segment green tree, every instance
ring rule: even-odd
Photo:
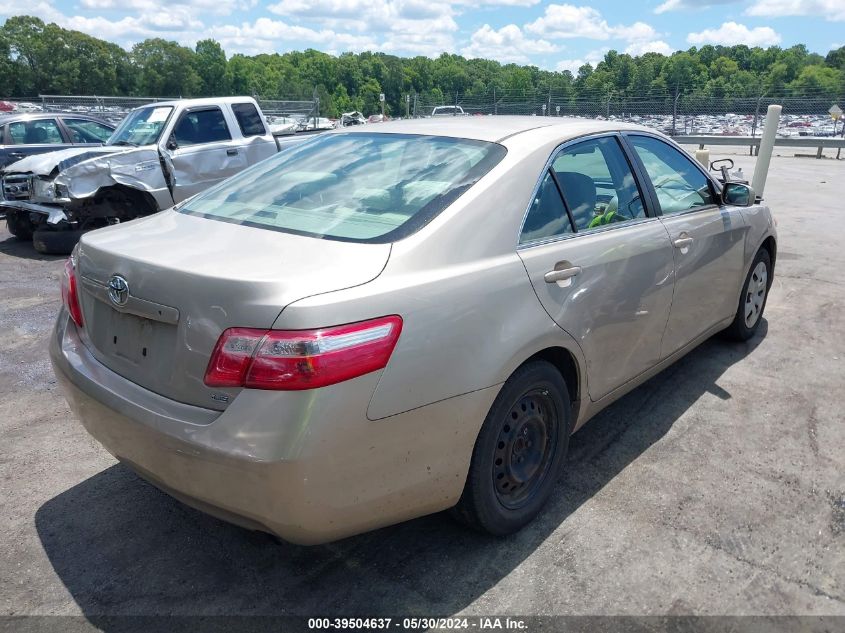
[[[134,46],[131,55],[137,76],[136,90],[137,94],[151,96],[189,97],[200,93],[202,86],[202,80],[195,70],[195,54],[192,49],[181,46],[175,42],[157,38],[146,40]]]
[[[225,53],[219,43],[211,38],[198,41],[195,48],[195,70],[201,81],[201,94],[209,96],[227,95],[230,89],[227,80],[227,62]]]

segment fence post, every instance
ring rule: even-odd
[[[498,105],[496,93],[496,88],[494,85],[493,90],[493,99],[494,115],[498,115],[497,107]]]
[[[755,111],[754,120],[752,126],[752,137],[755,137],[759,119],[759,113],[761,102],[763,95],[760,95],[757,100]]]
[[[672,124],[672,135],[675,136],[676,134],[676,128],[677,110],[680,93],[679,91],[676,91],[676,95],[674,99],[673,105]]]

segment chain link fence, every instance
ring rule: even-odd
[[[676,96],[621,97],[613,94],[578,96],[558,91],[502,90],[493,88],[483,93],[411,94],[403,97],[398,116],[424,117],[450,115],[524,115],[619,119],[645,125],[673,135],[709,135],[760,136],[767,106],[774,103],[784,106],[778,132],[779,136],[838,136],[843,133],[844,124],[835,125],[827,110],[836,103],[845,109],[845,94],[838,95],[821,93],[803,95],[742,97],[702,95],[693,93],[683,93]],[[35,99],[7,100],[20,112],[63,112],[92,114],[117,125],[131,109],[169,98],[42,95]],[[266,116],[312,120],[320,115],[319,100],[271,100],[256,97]]]
[[[672,135],[696,134],[711,135],[760,136],[768,105],[781,104],[783,109],[778,132],[780,136],[839,136],[844,125],[836,126],[827,109],[836,103],[845,108],[845,95],[819,94],[780,96],[739,97],[688,94],[660,97],[621,97],[610,94],[583,97],[552,91],[507,91],[494,89],[482,94],[453,93],[435,97],[421,94],[410,94],[410,116],[422,117],[452,115],[523,115],[618,119],[646,125]]]

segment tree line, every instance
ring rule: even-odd
[[[805,96],[835,99],[845,94],[845,45],[824,55],[809,52],[804,44],[790,47],[704,46],[666,56],[655,52],[634,56],[610,50],[595,67],[585,64],[574,74],[443,53],[435,59],[421,56],[406,58],[371,52],[334,56],[311,49],[280,54],[236,55],[228,57],[219,43],[211,39],[201,40],[192,48],[158,38],[138,42],[128,51],[115,44],[29,16],[15,16],[0,26],[0,97],[35,97],[40,94],[167,97],[213,96],[241,94],[270,99],[320,99],[322,115],[329,116],[356,109],[368,114],[380,111],[379,94],[385,93],[387,112],[405,113],[405,96],[414,92],[428,103],[449,103],[456,93],[467,99],[486,97],[493,93],[512,96],[552,92],[559,98],[577,100],[613,98],[658,100],[690,95],[713,99]]]

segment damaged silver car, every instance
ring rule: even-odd
[[[103,147],[74,148],[28,157],[9,166],[3,171],[0,207],[6,214],[9,231],[20,239],[32,239],[36,250],[45,253],[68,253],[85,231],[138,218],[168,208],[274,154],[289,140],[276,139],[265,124],[265,118],[254,100],[245,96],[158,102],[131,111]]]

